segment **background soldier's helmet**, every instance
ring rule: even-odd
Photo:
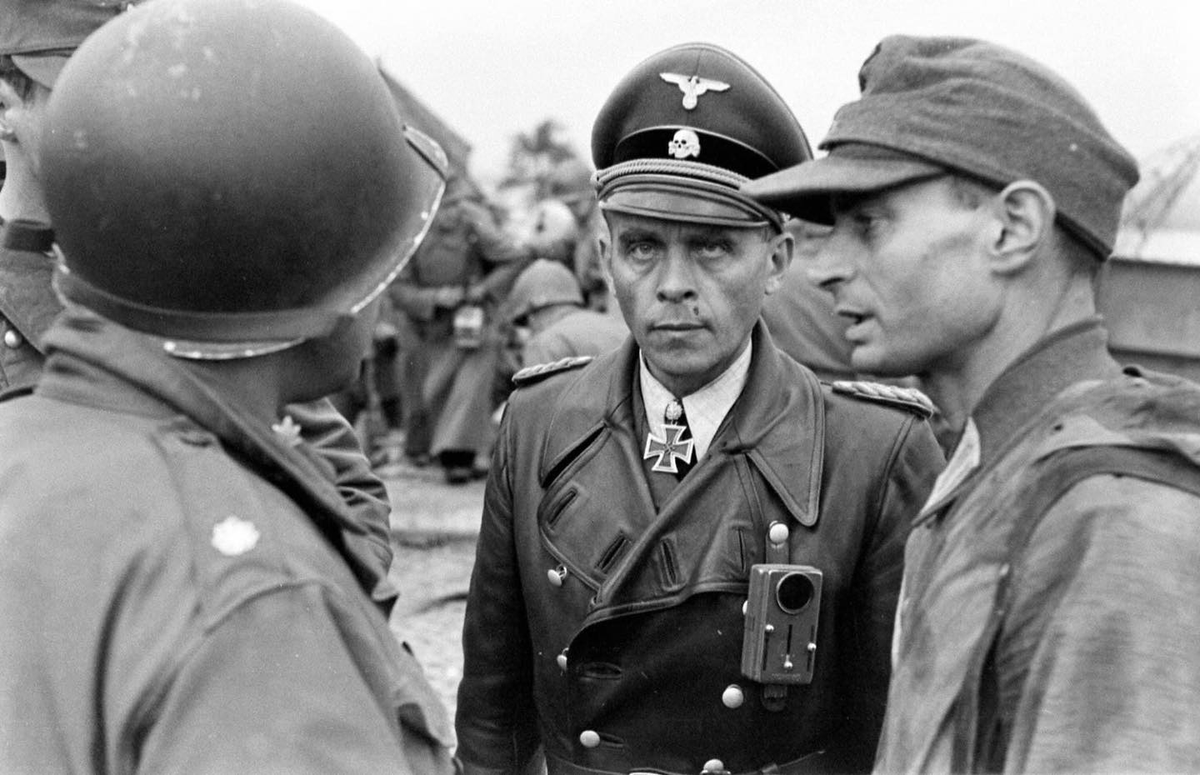
[[[561,304],[583,305],[583,297],[578,283],[572,272],[560,263],[544,259],[540,259],[535,261],[521,273],[514,284],[507,301],[510,321],[521,323],[530,313],[549,306]]]
[[[573,213],[565,203],[557,199],[549,199],[538,202],[533,209],[530,220],[529,246],[536,251],[543,252],[552,250],[561,243],[569,241],[574,242],[579,228]]]
[[[48,133],[41,152],[47,203],[62,254],[55,280],[64,296],[126,326],[164,338],[166,350],[182,357],[209,358],[249,357],[330,333],[341,317],[356,314],[382,292],[422,240],[444,189],[445,156],[433,141],[405,125],[374,62],[334,25],[309,10],[283,0],[154,0],[116,17],[84,42],[60,75],[47,108]]]

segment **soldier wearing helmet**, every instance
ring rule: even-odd
[[[601,355],[620,346],[628,334],[628,329],[622,322],[610,315],[586,308],[580,287],[571,271],[560,263],[539,258],[519,275],[506,302],[507,316],[512,326],[528,333],[521,341],[517,369],[498,373],[497,397],[504,400],[512,389],[511,378],[520,368],[557,361],[566,358]]]
[[[0,771],[375,772],[450,773],[450,731],[443,711],[410,654],[400,647],[370,596],[380,578],[381,549],[335,481],[335,461],[313,449],[292,406],[334,391],[357,374],[379,295],[420,241],[443,191],[440,149],[404,126],[372,61],[329,22],[285,0],[155,0],[114,18],[89,36],[67,63],[46,102],[35,164],[59,249],[53,279],[67,306],[39,340],[48,357],[34,393],[0,403],[0,528],[8,557],[0,573],[3,663],[0,667]],[[320,188],[309,185],[312,169],[324,170]]]
[[[57,79],[70,54],[97,28],[115,16],[124,4],[81,2],[74,0],[20,0],[0,7],[0,104],[0,140],[11,170],[0,191],[0,288],[0,394],[5,390],[29,391],[45,366],[44,334],[63,307],[51,286],[54,235],[46,208],[44,187],[37,152],[44,130],[45,107]],[[347,503],[372,538],[379,558],[375,597],[382,610],[389,612],[397,594],[386,577],[390,564],[389,521],[390,507],[385,486],[372,472],[352,428],[326,399],[289,406],[289,413],[315,451],[332,465],[336,482]]]
[[[759,314],[791,261],[793,242],[780,213],[740,194],[741,183],[811,158],[803,131],[780,95],[740,57],[710,44],[687,44],[661,51],[635,67],[614,89],[594,124],[592,140],[598,198],[606,223],[600,254],[631,335],[618,350],[590,359],[568,359],[520,372],[499,432],[485,503],[464,628],[465,661],[457,708],[458,753],[468,773],[524,772],[543,756],[551,773],[868,771],[884,711],[892,620],[907,527],[943,462],[917,394],[863,384],[826,385],[776,347]],[[772,568],[823,582],[820,594],[786,595],[788,610],[817,629],[788,625],[803,637],[771,639],[745,615],[777,599],[762,581]]]

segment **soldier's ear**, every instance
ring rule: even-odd
[[[596,237],[597,241],[600,267],[607,287],[610,294],[614,292],[611,268],[612,254],[612,245],[610,232],[608,228],[603,228],[598,230]]]
[[[769,236],[770,246],[770,267],[764,292],[768,295],[775,293],[782,285],[784,276],[789,268],[794,256],[795,244],[794,235],[789,231],[785,230],[781,233]]]
[[[1010,184],[997,194],[992,202],[992,209],[994,229],[988,236],[990,253],[989,262],[993,271],[999,274],[1012,274],[1023,270],[1051,239],[1056,215],[1056,206],[1052,196],[1042,185],[1030,180],[1019,180]]]

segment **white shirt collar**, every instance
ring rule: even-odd
[[[741,393],[747,380],[752,353],[752,344],[749,339],[741,353],[722,374],[698,390],[681,398],[695,445],[697,461],[705,455],[720,424]],[[650,373],[643,355],[639,354],[640,361],[639,380],[649,430],[657,437],[664,437],[664,414],[667,404],[676,397]]]

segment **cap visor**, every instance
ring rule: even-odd
[[[825,157],[797,165],[749,182],[742,187],[742,193],[764,204],[806,221],[822,224],[832,224],[831,198],[833,194],[874,192],[946,174],[946,169],[917,159],[896,154],[870,157],[838,153],[836,149]]]
[[[631,186],[615,192],[603,199],[600,207],[606,211],[670,221],[678,221],[736,228],[752,228],[766,225],[769,221],[763,214],[755,211],[747,204],[713,191],[658,184],[653,186]]]
[[[58,77],[70,56],[65,54],[13,54],[11,58],[16,66],[30,78],[45,87],[52,90]]]

